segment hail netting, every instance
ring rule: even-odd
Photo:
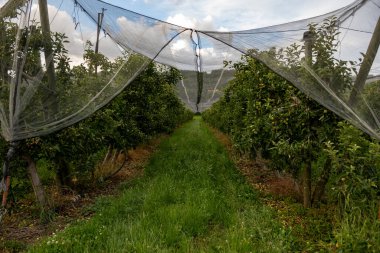
[[[101,31],[99,38],[99,55],[94,52],[97,35],[97,24],[80,10],[72,1],[53,1],[40,0],[36,1],[19,1],[18,8],[11,10],[1,11],[0,35],[0,86],[0,117],[2,134],[9,142],[50,133],[63,128],[87,117],[107,103],[124,89],[145,67],[149,63],[150,59],[121,48]]]
[[[49,133],[74,123],[86,117],[107,103],[132,81],[151,59],[161,64],[177,68],[182,74],[182,79],[177,85],[178,95],[193,111],[204,111],[222,96],[223,88],[234,75],[232,64],[240,60],[243,53],[259,60],[290,81],[301,90],[320,103],[376,138],[380,139],[379,128],[380,104],[378,98],[379,90],[380,58],[377,50],[379,43],[379,29],[380,0],[358,0],[343,8],[321,16],[274,26],[242,31],[226,32],[202,31],[178,26],[142,15],[96,0],[79,0],[73,1],[51,0],[47,1],[49,16],[51,43],[46,39],[40,16],[39,0],[30,2],[18,9],[17,16],[0,11],[1,28],[1,93],[0,116],[3,137],[11,141]],[[99,54],[94,53],[98,24],[101,28]]]

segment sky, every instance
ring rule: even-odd
[[[185,27],[194,28],[201,30],[216,31],[234,31],[251,29],[279,24],[311,17],[327,13],[352,3],[354,0],[245,0],[125,0],[102,0],[104,1],[147,16]],[[93,27],[86,29],[86,23],[83,18],[84,14],[82,12],[81,27],[73,27],[73,18],[72,1],[68,0],[48,0],[50,15],[55,17],[55,21],[51,24],[55,28],[66,33],[69,37],[70,43],[68,46],[74,63],[82,62],[83,47],[87,39],[94,43],[96,39],[96,29]],[[193,55],[191,42],[179,39],[170,44],[170,48],[173,53],[177,53],[180,58],[184,58],[183,52]],[[120,50],[114,46],[112,41],[101,35],[101,49],[106,49],[112,59],[120,54]],[[126,24],[127,20],[124,20],[122,27],[126,28],[126,33],[132,29],[136,29],[137,23]],[[215,55],[215,51],[210,47],[205,49],[203,54]],[[358,38],[351,39],[347,37],[345,43],[354,42],[358,42]],[[137,37],[133,44],[139,44],[138,40],[146,37]],[[1,7],[7,0],[0,0]],[[147,28],[141,27],[141,31]],[[155,30],[156,34],[160,30]],[[37,4],[37,0],[33,1]],[[155,43],[159,44],[157,40]],[[38,17],[39,15],[33,14]]]
[[[211,31],[234,31],[243,30],[279,24],[324,14],[345,6],[353,2],[354,0],[266,0],[219,0],[215,1],[205,0],[105,0],[103,1],[154,18],[185,27]],[[48,0],[48,3],[59,7],[63,1],[68,5],[69,0]],[[3,4],[9,0],[0,0],[0,8]],[[70,13],[71,9],[66,11]]]
[[[242,30],[272,25],[278,24],[324,14],[352,3],[355,0],[250,0],[154,0],[104,0],[104,1],[136,12],[175,24],[187,27],[205,30],[231,31]]]
[[[243,30],[277,24],[286,22],[310,17],[326,13],[349,4],[355,0],[263,0],[171,0],[103,0],[106,2],[155,18],[186,27],[195,28],[205,30],[215,30],[222,31]],[[1,7],[7,0],[0,0]],[[58,3],[64,0],[54,0]]]

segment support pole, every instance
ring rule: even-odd
[[[97,30],[97,36],[95,48],[95,55],[97,56],[99,49],[99,38],[102,25],[104,14],[104,10],[106,9],[102,8],[102,12],[100,13],[98,13]],[[96,61],[95,68],[95,74],[97,74],[97,63]]]
[[[311,172],[311,163],[307,161],[309,159],[310,151],[311,150],[306,150],[305,152],[304,159],[308,162],[305,162],[303,170],[302,178],[303,184],[303,202],[304,208],[310,208],[312,204],[312,200],[311,198],[312,194],[311,179],[312,170]],[[303,36],[304,45],[305,49],[304,54],[305,52],[305,61],[307,65],[311,68],[312,66],[312,50],[314,38],[314,34],[310,31],[306,31]],[[309,131],[311,131],[310,120],[307,121],[309,122],[307,126]]]
[[[1,207],[4,208],[6,208],[8,193],[9,195],[10,181],[10,169],[9,171],[10,165],[10,161],[12,160],[16,153],[16,149],[18,144],[17,142],[11,142],[6,156],[3,165],[3,178],[1,182],[1,189],[3,190],[2,203]]]
[[[5,23],[1,17],[0,19],[0,55],[1,57],[5,56],[6,51],[6,31],[7,27],[6,27]],[[7,65],[5,61],[0,61],[0,84],[3,85],[4,85],[6,77],[7,77]]]
[[[306,31],[305,33],[304,31],[303,38],[305,50],[304,52],[305,54],[305,60],[308,66],[309,65],[311,68],[312,64],[312,49],[314,37],[313,33],[310,31]]]
[[[39,6],[40,15],[42,32],[44,44],[44,51],[45,61],[47,72],[48,84],[49,94],[46,99],[52,99],[52,110],[49,116],[54,115],[58,112],[58,107],[56,95],[56,80],[54,63],[53,56],[53,51],[52,44],[50,27],[47,0],[38,0]]]
[[[380,17],[379,17],[366,53],[355,81],[348,103],[350,105],[355,105],[357,102],[357,98],[361,93],[364,87],[367,78],[378,50],[380,42]]]

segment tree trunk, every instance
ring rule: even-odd
[[[320,202],[325,190],[325,187],[328,182],[330,176],[331,170],[331,162],[330,158],[327,158],[321,175],[319,180],[316,185],[316,187],[313,193],[312,202],[313,205],[316,204],[318,205]]]
[[[7,198],[9,193],[10,185],[10,178],[11,180],[10,176],[7,176],[5,179],[6,190],[3,192],[2,201],[2,206],[5,207],[6,207],[7,203]]]
[[[303,204],[305,208],[310,208],[311,206],[311,165],[308,161],[308,163],[306,163],[303,171]]]
[[[28,164],[27,168],[28,174],[31,180],[33,188],[35,194],[39,204],[43,211],[48,210],[49,207],[44,189],[37,172],[36,165],[35,161],[29,156],[24,154],[23,158]]]
[[[70,185],[70,179],[68,166],[67,162],[63,159],[62,158],[58,158],[57,162],[56,160],[57,170],[57,175],[56,173],[57,179],[57,184],[60,192],[63,193],[63,188]]]
[[[104,159],[102,163],[103,165],[108,161],[111,154],[112,148],[113,150],[112,145],[109,145],[108,150],[105,157],[104,158]]]
[[[125,156],[123,162],[119,167],[117,170],[116,170],[111,174],[104,178],[104,182],[105,181],[113,177],[114,176],[123,169],[126,164],[128,160],[128,158],[127,151],[124,151],[123,150],[119,152],[119,156],[123,151],[125,153]]]
[[[117,156],[118,158],[119,152],[117,149],[114,149],[114,152],[112,157],[111,164],[112,165],[115,163]]]
[[[5,188],[3,193],[2,204],[3,207],[6,207],[7,203],[7,198],[9,193],[10,187],[10,179],[11,181],[10,172],[10,163],[13,158],[15,155],[17,147],[17,142],[11,142],[7,153],[3,163],[3,175],[5,183]]]

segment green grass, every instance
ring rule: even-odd
[[[275,212],[261,203],[256,192],[249,186],[235,168],[221,144],[213,136],[199,118],[195,119],[176,131],[172,136],[161,144],[159,150],[152,158],[146,168],[144,176],[123,185],[121,195],[116,198],[100,198],[95,205],[90,208],[97,212],[91,219],[79,221],[67,227],[64,231],[45,239],[30,249],[30,252],[220,252],[278,252],[291,251],[294,241],[289,231],[282,227],[276,219]]]

